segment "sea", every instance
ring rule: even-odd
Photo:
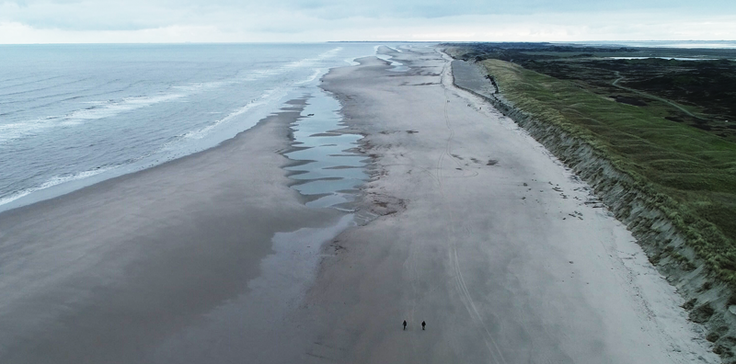
[[[355,64],[355,58],[376,55],[379,43],[317,43],[313,44],[144,44],[0,45],[0,212],[60,195],[110,178],[152,167],[212,147],[256,125],[261,119],[278,110],[290,99],[323,93],[319,88],[320,78],[331,68]],[[339,110],[339,103],[332,99],[330,107]]]

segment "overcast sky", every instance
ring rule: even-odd
[[[482,0],[257,0],[0,0],[0,43],[157,42],[306,42],[336,40],[478,41],[581,41],[604,40],[736,40],[736,0]]]

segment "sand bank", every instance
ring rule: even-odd
[[[702,337],[701,328],[687,321],[679,295],[653,268],[629,232],[591,195],[590,190],[526,133],[479,98],[453,87],[449,62],[432,48],[415,48],[389,54],[410,69],[404,73],[390,72],[387,63],[373,58],[362,59],[359,67],[333,70],[325,79],[325,88],[335,93],[343,104],[346,121],[355,129],[367,134],[362,146],[375,159],[373,179],[365,186],[364,210],[380,216],[375,221],[343,232],[329,245],[338,257],[324,261],[316,284],[310,291],[302,315],[318,323],[303,362],[402,363],[670,363],[719,362]],[[406,332],[400,327],[403,319],[410,323]],[[418,324],[427,321],[426,332]]]

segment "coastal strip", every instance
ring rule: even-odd
[[[359,66],[331,69],[322,86],[339,100],[346,133],[362,134],[358,151],[370,157],[370,178],[350,207],[356,215],[329,208],[310,208],[294,187],[295,163],[284,156],[301,148],[292,144],[293,126],[305,116],[308,98],[295,99],[252,129],[215,148],[144,171],[110,180],[55,199],[0,214],[0,248],[4,252],[0,275],[0,360],[4,363],[201,362],[406,363],[492,362],[717,363],[700,327],[688,321],[681,299],[650,263],[632,235],[598,203],[590,188],[512,121],[480,98],[454,87],[450,60],[432,47],[413,45],[396,50],[378,49],[400,67],[375,57],[358,59]]]

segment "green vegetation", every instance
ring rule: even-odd
[[[673,106],[667,110],[666,119],[687,124],[736,142],[736,91],[736,63],[727,60],[689,61],[666,60],[657,58],[639,59],[630,59],[590,58],[569,60],[561,58],[549,61],[528,61],[520,64],[525,68],[561,79],[569,79],[594,90],[597,94],[608,95],[617,101],[637,106],[646,106],[650,103],[664,103]]]
[[[498,84],[501,94],[518,108],[544,122],[552,123],[590,144],[614,164],[616,168],[634,178],[639,189],[648,196],[648,201],[666,214],[709,269],[732,286],[736,288],[736,135],[720,129],[698,127],[698,122],[680,122],[688,118],[701,121],[713,116],[707,110],[718,110],[722,115],[732,112],[729,108],[736,104],[734,96],[727,91],[720,94],[725,100],[704,100],[712,106],[703,107],[703,100],[695,102],[686,97],[676,98],[668,88],[669,83],[648,84],[645,80],[664,76],[664,72],[656,72],[657,64],[670,61],[655,61],[643,66],[638,62],[616,64],[614,70],[579,62],[580,53],[590,58],[590,49],[575,53],[574,60],[560,61],[558,55],[539,50],[528,57],[558,57],[553,65],[540,65],[543,61],[526,59],[520,62],[553,74],[557,77],[531,70],[506,60],[489,59],[488,54],[471,47],[453,50],[455,56],[481,61]],[[611,84],[623,75],[639,77],[623,89]],[[706,80],[705,72],[694,77],[700,82],[720,83]],[[648,76],[631,69],[641,66],[649,72]],[[736,62],[720,61],[728,70]],[[683,265],[687,263],[684,256],[677,256]]]
[[[494,59],[515,63],[525,68],[560,79],[568,79],[600,95],[606,95],[619,102],[639,106],[647,106],[651,101],[668,104],[666,119],[702,129],[736,142],[736,61],[736,50],[726,49],[688,49],[605,47],[557,45],[546,43],[474,43],[454,47],[459,58],[475,61]]]

